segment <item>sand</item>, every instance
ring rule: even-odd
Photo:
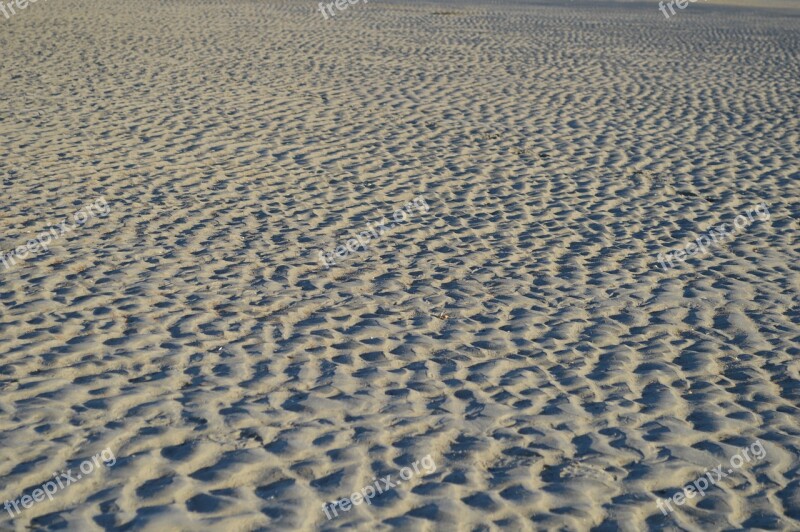
[[[107,449],[116,459],[13,516],[1,508],[0,530],[388,530],[800,530],[798,242],[798,98],[799,11],[692,4],[666,22],[654,2],[633,4],[549,2],[429,3],[370,0],[325,20],[313,2],[192,0],[39,2],[0,22],[2,49],[0,251],[13,250],[102,197],[110,208],[0,273],[0,501],[15,500]],[[756,219],[732,240],[665,271],[656,260],[763,201],[770,220]],[[656,504],[758,440],[766,457],[745,464],[714,488],[665,515]],[[328,520],[322,507],[428,456],[436,466]],[[428,204],[336,265],[323,266],[318,253],[333,250],[420,196]]]

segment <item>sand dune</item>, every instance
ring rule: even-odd
[[[485,3],[371,1],[350,6],[326,21],[313,2],[192,0],[33,3],[0,24],[4,56],[0,109],[2,197],[0,251],[13,251],[102,197],[110,209],[0,271],[0,503],[19,499],[107,449],[115,456],[48,498],[2,515],[0,530],[308,530],[336,528],[426,530],[800,530],[798,242],[798,12],[693,4],[672,21],[664,21],[655,4]],[[756,219],[729,241],[665,270],[657,260],[761,202],[769,204],[769,220]],[[665,515],[656,505],[759,440],[765,457],[749,461],[714,488]],[[328,268],[318,258],[420,196],[429,205]],[[357,493],[427,457],[436,465],[328,520],[322,505]]]

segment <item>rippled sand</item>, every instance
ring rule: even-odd
[[[12,518],[1,508],[0,530],[305,530],[350,527],[360,530],[639,530],[800,529],[800,389],[798,275],[800,18],[797,11],[742,9],[695,3],[666,22],[654,3],[622,5],[405,3],[375,0],[354,5],[326,22],[312,2],[193,0],[189,1],[39,1],[0,24],[2,47],[0,251],[12,250],[101,196],[111,209],[0,274],[0,502],[19,497],[108,447],[117,460]],[[763,201],[769,205],[770,220],[757,220],[728,243],[665,272],[656,259]],[[655,505],[759,438],[767,454],[665,517]],[[328,521],[321,507],[429,455],[437,467]],[[332,251],[418,196],[428,204],[336,266],[324,267],[318,252]]]

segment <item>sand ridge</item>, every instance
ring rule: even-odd
[[[3,148],[0,250],[12,249],[99,196],[108,200],[110,212],[0,275],[0,502],[31,492],[58,472],[110,448],[117,461],[1,523],[0,529],[139,530],[310,530],[342,527],[409,530],[798,529],[798,477],[798,198],[797,19],[778,12],[693,5],[671,24],[651,4],[590,6],[379,2],[357,3],[327,22],[308,2],[203,0],[76,2],[35,3],[0,27],[5,52],[0,120]],[[754,224],[710,252],[664,271],[655,258],[732,219],[759,200],[769,203],[770,220]],[[317,254],[420,195],[430,206],[337,266],[322,268]],[[759,439],[766,455],[665,517],[655,504]],[[429,455],[437,468],[328,521],[322,504],[344,497]]]

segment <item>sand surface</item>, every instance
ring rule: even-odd
[[[656,5],[393,2],[359,3],[325,21],[314,2],[190,0],[39,1],[1,23],[0,251],[10,251],[103,197],[110,208],[0,274],[0,503],[27,493],[108,448],[116,459],[13,517],[0,507],[0,530],[388,530],[800,530],[800,296],[799,191],[800,18],[797,11],[730,8],[697,3],[665,22]],[[666,516],[655,505],[758,439],[767,454]],[[666,270],[657,259],[764,201],[770,219],[756,219],[728,242]],[[322,507],[428,456],[436,467],[328,521]],[[319,250],[331,251],[417,197],[427,204],[337,265],[323,266]]]

